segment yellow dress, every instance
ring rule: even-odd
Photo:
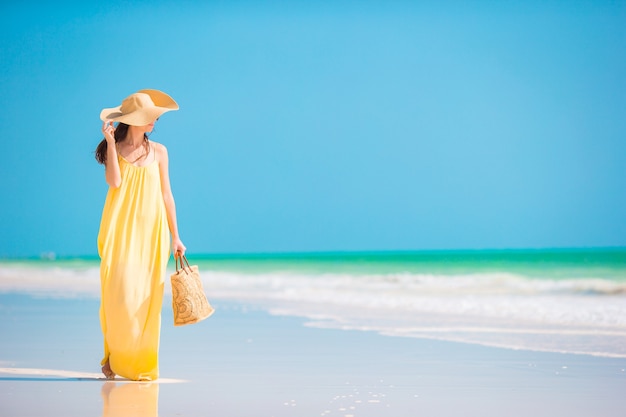
[[[158,356],[165,269],[169,258],[169,232],[166,212],[162,196],[159,167],[151,145],[152,163],[142,167],[135,166],[119,156],[119,160],[122,182],[119,188],[110,187],[105,202],[98,237],[98,248],[100,257],[101,293],[100,319],[104,340],[104,355],[102,366],[108,360],[112,371],[119,376],[134,380],[154,380],[158,378]]]

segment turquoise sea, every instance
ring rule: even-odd
[[[187,254],[189,259],[203,267],[221,271],[237,271],[243,273],[258,273],[278,271],[297,271],[308,274],[327,273],[347,273],[356,275],[405,273],[451,275],[465,274],[509,272],[531,279],[571,279],[600,278],[618,282],[626,282],[626,248],[529,249],[501,250],[454,250],[375,252],[337,252],[291,253],[225,254]],[[40,267],[54,267],[75,269],[92,267],[100,262],[97,257],[57,257],[53,254],[46,253],[41,256],[21,259],[0,259],[0,265],[26,265]]]
[[[417,252],[348,252],[272,254],[190,256],[198,263],[211,269],[247,272],[262,272],[282,270],[296,270],[305,273],[313,273],[387,274],[392,273],[438,274],[445,276],[472,273],[511,272],[528,278],[545,279],[570,279],[594,277],[626,282],[626,248],[603,248],[597,249],[498,250],[421,251]]]
[[[199,266],[210,301],[235,300],[262,306],[273,314],[306,317],[308,326],[373,331],[392,336],[430,338],[518,349],[553,351],[603,356],[626,357],[626,248],[593,248],[587,249],[489,250],[447,251],[220,255],[188,255],[189,261]],[[0,260],[0,292],[29,292],[47,296],[78,297],[98,297],[98,258],[69,258],[53,259],[48,255],[46,259]]]

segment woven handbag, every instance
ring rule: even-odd
[[[171,275],[172,299],[172,303],[174,319],[174,325],[179,326],[196,323],[209,317],[215,311],[209,303],[205,294],[197,265],[190,266],[185,256],[176,254],[175,259],[176,272]]]

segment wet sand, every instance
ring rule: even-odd
[[[176,328],[172,325],[171,308],[164,304],[160,357],[161,379],[157,382],[104,381],[98,371],[102,350],[98,316],[98,300],[93,298],[63,299],[2,292],[0,302],[0,416],[264,416],[339,416],[344,417],[437,415],[444,416],[622,416],[626,405],[626,359],[502,349],[459,343],[413,338],[383,336],[373,332],[350,331],[307,327],[305,319],[272,315],[260,306],[235,300],[212,302],[217,311],[211,318],[199,324]]]

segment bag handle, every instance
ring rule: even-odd
[[[189,263],[185,255],[179,254],[178,250],[174,255],[175,259],[175,264],[176,272],[178,272],[183,269],[186,273],[188,273],[186,269],[187,267],[191,272],[191,268]]]

